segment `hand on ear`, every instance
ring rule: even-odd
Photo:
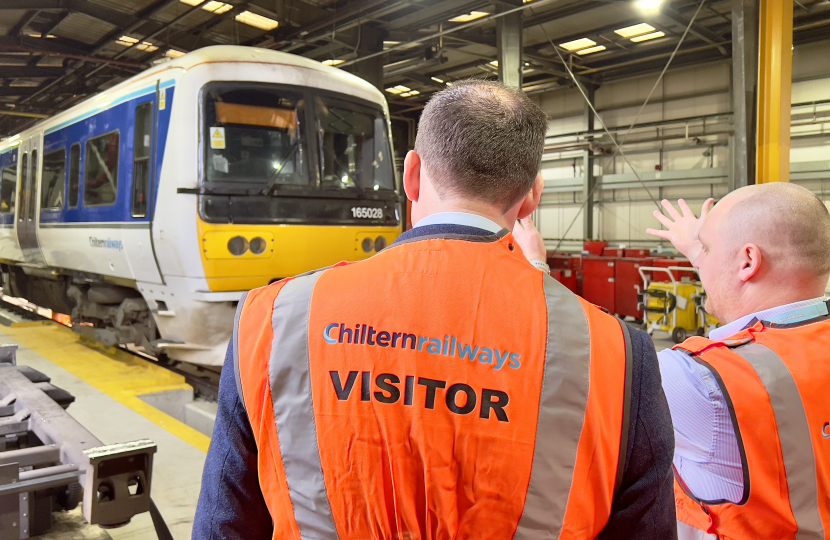
[[[762,262],[762,255],[760,250],[756,244],[748,243],[741,248],[737,255],[740,268],[738,272],[738,278],[745,283],[755,276],[760,270]]]

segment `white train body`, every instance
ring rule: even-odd
[[[389,114],[382,93],[361,78],[301,57],[257,48],[219,46],[205,48],[152,68],[9,139],[0,142],[0,255],[6,292],[71,315],[77,330],[110,344],[131,342],[179,361],[216,366],[223,362],[236,304],[243,291],[336,261],[363,259],[393,240],[400,231],[401,212],[389,137]]]

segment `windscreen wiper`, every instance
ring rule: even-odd
[[[293,144],[275,169],[271,174],[264,189],[261,191],[261,195],[269,195],[276,184],[278,179],[284,168],[285,163],[291,158],[296,151],[302,139],[298,138]]]

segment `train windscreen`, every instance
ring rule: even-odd
[[[310,89],[258,83],[213,83],[206,85],[202,98],[203,140],[202,187],[200,209],[203,219],[213,222],[254,223],[303,223],[328,224],[367,223],[366,215],[377,216],[367,220],[386,225],[397,224],[400,218],[387,121],[380,107],[351,97]],[[353,208],[376,208],[370,212],[355,212]],[[357,205],[355,199],[366,202]]]

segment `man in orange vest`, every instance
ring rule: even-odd
[[[682,199],[679,212],[667,201],[662,201],[670,217],[654,212],[667,230],[647,232],[668,240],[698,268],[707,296],[706,308],[725,325],[712,331],[708,339],[698,336],[659,354],[661,372],[675,427],[676,449],[674,461],[678,523],[680,538],[767,539],[825,539],[830,528],[830,382],[830,315],[825,291],[830,273],[830,214],[822,201],[807,189],[786,182],[745,187],[728,194],[710,213],[711,199],[705,202],[699,220]]]
[[[402,539],[675,538],[671,469],[673,442],[668,407],[660,385],[656,355],[648,337],[575,296],[525,259],[509,228],[536,209],[544,186],[539,171],[548,122],[543,112],[519,90],[484,81],[460,82],[432,97],[421,117],[415,148],[406,158],[404,184],[416,226],[374,257],[355,264],[342,264],[251,291],[241,302],[220,387],[219,409],[192,538]]]

